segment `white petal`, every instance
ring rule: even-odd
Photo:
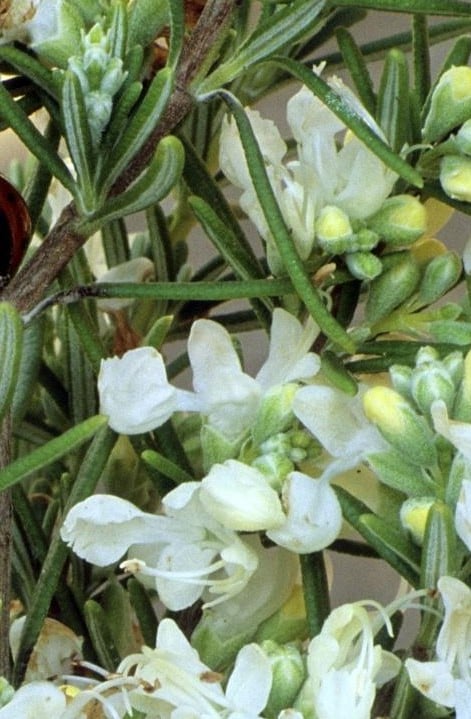
[[[235,664],[227,685],[226,695],[231,708],[251,715],[256,715],[264,709],[270,692],[272,681],[272,674],[270,661],[258,645],[250,644],[242,648],[238,653]]]
[[[435,400],[431,406],[431,414],[435,431],[441,434],[449,441],[463,454],[466,459],[471,460],[471,424],[449,419],[447,409],[445,403],[441,400]]]
[[[203,406],[202,411],[208,415],[210,424],[223,433],[233,438],[238,436],[250,423],[254,418],[260,397],[260,389],[256,381],[242,371],[239,359],[233,345],[229,334],[223,326],[211,320],[198,320],[193,323],[188,343],[188,352],[193,373],[193,383],[196,393],[201,396]]]
[[[136,543],[153,542],[169,535],[171,520],[165,517],[151,515],[143,512],[126,500],[110,495],[95,495],[75,505],[68,514],[61,529],[61,537],[73,550],[79,556],[98,566],[106,566],[119,560],[131,545]]]
[[[340,532],[342,521],[342,515],[340,505],[333,489],[326,480],[317,480],[298,472],[292,472],[283,485],[283,503],[287,509],[287,517],[285,522],[281,527],[267,532],[267,536],[278,544],[294,552],[301,553],[309,553],[321,550],[330,545],[337,537]]]
[[[281,308],[275,308],[273,315],[270,336],[270,344],[268,358],[257,375],[256,379],[264,391],[275,385],[301,379],[306,379],[316,374],[320,367],[320,358],[309,350],[319,331],[311,317],[304,326],[290,313]]]
[[[366,418],[363,411],[360,391],[355,397],[350,397],[339,390],[324,385],[312,385],[298,390],[293,401],[293,410],[295,414],[320,442],[331,455],[351,462],[351,467],[360,460],[363,453],[378,451],[386,448],[386,444],[375,427]]]
[[[14,695],[11,701],[5,706],[0,709],[0,719],[52,719],[50,718],[59,719],[66,708],[66,700],[64,694],[50,682],[32,682],[21,687]]]
[[[235,121],[226,117],[222,124],[220,140],[220,165],[223,172],[233,184],[242,189],[252,188],[252,184],[240,138]],[[271,120],[262,118],[258,111],[246,109],[249,120],[256,136],[263,156],[266,162],[273,165],[279,165],[286,152],[286,146],[275,124]]]
[[[100,412],[108,416],[110,427],[117,432],[125,434],[137,434],[149,431],[164,424],[177,408],[176,390],[168,382],[164,362],[159,352],[152,347],[142,347],[126,352],[121,359],[116,357],[102,361],[98,381],[98,389],[100,397]]]
[[[448,707],[454,707],[455,702],[454,693],[454,679],[446,662],[422,662],[409,658],[404,662],[412,685],[429,699],[442,705]]]
[[[201,548],[197,545],[184,544],[179,546],[169,545],[159,555],[156,569],[169,574],[165,576],[155,576],[155,586],[164,605],[172,611],[178,611],[191,606],[200,598],[205,586],[207,575],[205,571],[211,563],[215,555],[215,550]],[[203,570],[200,577],[195,576],[199,570]],[[194,579],[189,579],[186,575]]]
[[[470,551],[471,549],[471,480],[463,480],[461,487],[459,497],[456,507],[455,514],[455,527],[458,535]]]
[[[221,464],[215,464],[201,483],[200,499],[207,512],[213,516],[225,527],[239,531],[254,531],[267,529],[280,526],[285,518],[277,492],[269,486],[262,473],[255,469],[235,460],[229,460]]]

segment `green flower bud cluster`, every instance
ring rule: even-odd
[[[113,98],[120,89],[126,77],[126,73],[123,69],[123,63],[122,58],[112,55],[110,31],[104,31],[100,25],[96,23],[87,34],[82,31],[81,48],[81,53],[69,58],[68,69],[78,77],[84,96],[87,113],[93,144],[97,147],[103,131],[110,119],[113,103]]]
[[[324,251],[338,255],[343,255],[348,268],[353,276],[362,280],[372,280],[380,275],[383,269],[381,260],[372,252],[380,242],[386,244],[387,248],[407,247],[423,235],[426,228],[426,210],[419,200],[412,195],[402,194],[386,199],[382,206],[375,214],[363,221],[351,221],[346,213],[336,206],[324,206],[316,222],[316,235],[318,244]]]
[[[288,474],[296,469],[299,464],[320,454],[321,450],[316,440],[304,429],[293,427],[287,431],[273,435],[258,447],[258,455],[249,463],[263,473],[272,487],[279,492]]]
[[[365,316],[369,324],[376,323],[407,303],[407,313],[417,313],[418,309],[429,306],[445,295],[458,281],[462,272],[462,261],[455,252],[447,251],[422,260],[412,252],[405,250],[400,250],[385,255],[382,259],[382,273],[370,283],[365,310]],[[427,324],[432,317],[421,319],[420,314],[414,314],[414,326],[423,321]],[[447,305],[437,311],[437,318],[447,319]],[[406,326],[412,327],[412,322],[406,321]]]
[[[415,368],[399,365],[391,366],[390,373],[393,386],[399,393],[413,403],[424,416],[430,417],[430,408],[432,403],[439,399],[443,401],[451,414],[463,376],[464,368],[463,355],[459,352],[452,352],[441,361],[434,347],[423,347],[417,354]]]

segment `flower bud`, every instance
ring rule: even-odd
[[[422,546],[424,537],[428,514],[431,506],[435,503],[435,497],[414,497],[405,501],[402,505],[400,511],[400,519],[402,527],[410,533],[412,539],[417,545]]]
[[[321,248],[330,253],[335,254],[340,254],[347,251],[352,240],[353,232],[348,215],[342,210],[335,206],[328,205],[322,209],[315,224],[316,237]]]
[[[4,677],[0,677],[0,708],[6,705],[12,698],[15,692],[14,688],[12,687]]]
[[[462,269],[462,263],[457,253],[449,251],[436,257],[429,262],[426,267],[419,288],[419,301],[423,304],[431,304],[441,297],[457,283],[461,275]]]
[[[425,414],[429,414],[431,403],[439,398],[444,401],[450,412],[454,399],[456,390],[452,379],[444,366],[440,362],[436,361],[427,363],[417,367],[412,374],[411,389],[414,400],[421,411]]]
[[[345,261],[350,272],[354,277],[360,280],[372,280],[380,275],[382,271],[382,264],[380,259],[370,252],[364,251],[360,251],[345,254]]]
[[[377,322],[406,301],[416,289],[421,277],[419,266],[411,254],[407,252],[401,252],[385,258],[384,265],[388,264],[380,276],[374,279],[371,283],[365,309],[366,320],[371,323]]]
[[[363,227],[355,232],[354,238],[354,245],[355,251],[361,251],[365,252],[369,251],[373,249],[377,246],[381,239],[379,235],[368,227]]]
[[[471,68],[466,66],[453,66],[442,75],[433,92],[430,108],[425,122],[423,134],[425,142],[434,142],[440,139],[452,130],[462,124],[471,117]]]
[[[457,145],[462,152],[467,155],[471,155],[471,119],[469,119],[461,126],[456,136],[456,141]]]
[[[387,387],[377,386],[367,391],[364,396],[363,401],[365,415],[377,428],[390,445],[400,452],[415,465],[422,466],[430,466],[435,464],[437,459],[433,433],[423,417],[417,414],[410,404],[396,391]]]
[[[471,202],[471,158],[455,155],[449,155],[442,158],[440,168],[440,175],[439,177],[442,188],[447,195],[452,198],[460,201]]]
[[[273,452],[258,457],[253,461],[251,466],[263,474],[270,486],[278,492],[281,492],[282,487],[287,475],[295,469],[293,462],[284,454]]]
[[[266,640],[260,645],[263,651],[270,661],[273,679],[272,685],[265,711],[266,715],[275,717],[283,709],[292,705],[306,677],[306,672],[304,662],[300,652],[296,646],[290,645],[283,646],[271,640]]]
[[[414,371],[410,367],[403,365],[392,365],[389,370],[389,373],[393,388],[400,394],[408,400],[412,400],[411,388],[412,372]]]
[[[417,240],[424,234],[427,223],[427,215],[424,205],[412,195],[403,194],[386,199],[379,211],[368,220],[368,226],[386,241],[388,245],[393,247],[410,244]]]

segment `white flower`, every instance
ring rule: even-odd
[[[286,515],[285,523],[274,529],[268,529],[267,536],[276,543],[296,553],[310,553],[319,551],[330,545],[340,533],[342,522],[342,512],[335,492],[325,478],[315,479],[300,472],[292,472],[285,481],[282,488],[282,500]]]
[[[261,117],[257,111],[246,110],[264,159],[269,179],[285,221],[290,229],[300,257],[305,260],[312,250],[315,239],[315,221],[324,206],[334,206],[345,212],[351,219],[364,219],[376,212],[392,190],[396,177],[360,140],[350,135],[339,150],[335,136],[346,127],[323,103],[304,87],[292,97],[287,106],[287,118],[297,145],[297,157],[294,161],[283,162],[287,147],[274,123]],[[239,203],[267,243],[268,261],[274,273],[281,269],[276,249],[254,189],[235,122],[226,119],[223,123],[220,141],[220,166],[230,181],[243,190]],[[351,92],[336,78],[330,82],[355,113],[365,120],[380,137],[384,137],[380,129]]]
[[[455,511],[455,527],[458,535],[465,544],[467,548],[471,550],[471,480],[463,480],[461,487],[460,492]]]
[[[281,546],[298,553],[307,553],[320,550],[331,544],[340,532],[342,520],[341,509],[335,493],[326,480],[317,480],[299,472],[291,472],[283,482],[280,499],[276,491],[270,487],[263,473],[236,460],[228,460],[222,464],[215,464],[201,483],[201,501],[207,511],[226,527],[240,531],[266,530],[268,537]]]
[[[177,708],[182,712],[181,716],[219,717],[216,707],[225,707],[226,703],[223,691],[220,684],[221,677],[210,670],[199,658],[197,653],[191,646],[175,622],[170,619],[163,619],[159,624],[155,648],[143,647],[142,652],[128,656],[122,661],[117,670],[119,674],[130,675],[142,684],[142,688],[137,688],[129,696],[133,708],[143,712],[145,716],[161,716],[170,717],[172,708]],[[183,714],[183,710],[189,713]]]
[[[239,358],[233,346],[230,335],[224,327],[211,320],[197,320],[193,324],[188,343],[188,352],[193,373],[193,385],[202,405],[201,411],[207,415],[209,424],[226,436],[233,438],[242,434],[254,420],[262,398],[272,387],[291,382],[308,379],[318,372],[320,364],[319,357],[309,351],[318,331],[312,319],[308,319],[304,327],[294,316],[279,307],[273,312],[268,358],[254,379],[242,371]]]
[[[343,605],[333,610],[326,620],[320,633],[311,641],[308,651],[308,680],[302,692],[303,701],[312,702],[317,719],[366,719],[370,719],[372,706],[377,688],[396,675],[400,667],[400,660],[374,643],[375,626],[364,607],[359,603]]]
[[[100,398],[100,412],[109,417],[109,426],[117,432],[125,434],[137,434],[149,431],[164,424],[178,408],[186,407],[189,400],[191,404],[190,394],[176,389],[168,381],[162,355],[152,347],[141,347],[127,352],[120,358],[116,357],[102,360],[98,380],[98,390]]]
[[[200,486],[199,482],[190,482],[180,486],[165,496],[163,503],[166,516],[157,516],[143,512],[128,501],[109,495],[96,495],[74,506],[67,516],[61,531],[62,538],[81,557],[93,563],[104,566],[114,563],[127,552],[130,558],[121,565],[128,571],[135,573],[139,579],[157,590],[162,601],[169,609],[179,610],[191,605],[202,596],[211,604],[222,601],[242,590],[257,566],[257,554],[235,532],[222,526],[205,511],[199,500],[198,493]]]
[[[366,388],[362,386],[355,397],[350,397],[338,389],[321,385],[313,385],[299,388],[293,400],[293,411],[298,418],[319,441],[334,460],[329,462],[323,474],[323,478],[331,478],[358,465],[368,453],[385,450],[388,446],[372,423],[368,421],[363,411],[362,398]]]
[[[471,589],[455,577],[444,576],[439,579],[437,585],[443,600],[445,611],[444,619],[436,643],[436,661],[420,662],[414,659],[407,659],[405,665],[409,673],[411,682],[420,692],[433,701],[444,706],[455,709],[456,719],[468,719],[471,711],[471,648],[470,644],[471,630]]]

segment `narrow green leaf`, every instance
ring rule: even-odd
[[[367,65],[360,49],[352,36],[344,27],[337,29],[336,36],[338,44],[346,65],[351,77],[357,93],[366,110],[374,117],[376,113],[376,98],[372,80]]]
[[[82,301],[73,305],[69,305],[67,310],[82,348],[91,366],[97,375],[100,363],[106,353],[98,332],[96,323],[93,322],[88,309]]]
[[[85,220],[80,228],[88,234],[99,229],[103,224],[140,211],[163,199],[176,184],[182,172],[184,163],[184,151],[181,143],[175,136],[166,136],[159,143],[155,154],[149,166],[126,191],[120,195],[109,198],[102,207]]]
[[[42,64],[31,55],[25,53],[12,45],[2,45],[0,48],[0,60],[5,62],[23,75],[29,78],[34,84],[56,100],[60,98],[60,81],[58,76]]]
[[[388,523],[385,519],[370,513],[360,517],[357,529],[371,547],[376,549],[379,555],[394,569],[414,587],[418,586],[420,574],[420,552],[416,545],[406,538],[402,532]]]
[[[42,354],[44,330],[44,322],[40,318],[26,327],[23,333],[23,340],[17,380],[11,402],[13,424],[16,425],[22,420],[30,405],[34,390],[38,377]],[[2,362],[2,377],[5,370]]]
[[[261,269],[257,259],[253,262],[247,262],[247,257],[244,251],[244,247],[238,244],[236,235],[232,234],[231,229],[213,210],[201,197],[190,197],[188,203],[192,209],[201,225],[209,238],[237,275],[244,279],[248,279],[252,277],[260,277]],[[263,325],[269,327],[271,317],[267,313],[267,308],[255,303],[254,310],[259,316]],[[273,303],[268,303],[269,309]]]
[[[342,508],[342,513],[347,522],[360,533],[369,545],[413,586],[417,586],[420,575],[420,554],[418,548],[405,538],[399,530],[390,525],[386,527],[386,520],[375,516],[366,505],[341,487],[335,486],[336,493]]]
[[[24,198],[30,214],[33,232],[41,218],[41,215],[47,198],[52,177],[50,170],[40,162],[36,162],[36,165],[30,177],[27,185],[23,193]],[[61,136],[57,126],[50,120],[45,132],[45,138],[50,143],[51,147],[57,150]]]
[[[388,53],[383,69],[378,96],[377,121],[385,134],[393,151],[398,154],[405,144],[411,142],[410,129],[409,84],[407,60],[402,52],[397,50],[392,50]]]
[[[427,517],[422,555],[421,580],[421,586],[428,588],[435,588],[439,579],[443,575],[454,576],[459,568],[457,561],[458,557],[457,536],[455,529],[454,518],[451,508],[442,501],[437,500],[430,508]]]
[[[111,672],[116,669],[120,661],[120,657],[107,622],[107,617],[101,606],[95,600],[86,600],[84,607],[84,616],[93,648],[98,658],[100,666]]]
[[[302,64],[287,58],[274,57],[269,60],[286,70],[305,85],[335,114],[349,127],[356,136],[390,168],[408,182],[419,188],[423,187],[423,180],[420,174],[399,156],[394,153],[391,149],[369,126],[338,94],[334,92],[324,80]]]
[[[104,133],[100,149],[101,157],[107,157],[107,153],[112,151],[112,147],[117,141],[121,132],[124,130],[129,120],[129,116],[133,108],[137,102],[142,92],[142,83],[137,80],[126,87],[115,102],[109,124],[107,126]],[[102,183],[101,188],[106,189],[111,185],[109,178],[106,178],[106,182]]]
[[[194,477],[186,472],[183,468],[175,464],[163,455],[153,450],[145,450],[141,456],[143,461],[176,484],[194,481]]]
[[[166,106],[174,87],[174,74],[170,68],[164,68],[155,75],[145,95],[128,124],[121,138],[100,169],[100,186],[105,183],[109,188],[137,153],[155,128]]]
[[[107,418],[101,415],[97,415],[88,419],[26,455],[20,457],[4,468],[0,470],[0,490],[6,489],[34,472],[39,470],[73,451],[96,434],[100,428],[107,424]]]
[[[62,110],[65,132],[65,137],[72,161],[76,170],[80,189],[80,195],[77,199],[81,211],[88,215],[93,210],[97,197],[92,179],[93,175],[92,162],[95,155],[83,91],[79,79],[75,73],[68,70],[65,74],[62,92]]]
[[[350,396],[355,396],[358,391],[358,385],[355,379],[346,369],[341,359],[336,353],[326,350],[321,354],[321,366],[323,375],[334,385]]]
[[[424,13],[428,15],[467,16],[471,16],[471,4],[466,0],[430,0],[335,0],[333,4],[336,7],[353,7],[357,8],[361,7],[384,11],[411,13]]]
[[[289,230],[286,224],[273,192],[267,173],[263,158],[249,120],[244,110],[236,98],[225,91],[221,91],[220,95],[230,107],[236,121],[252,181],[268,226],[286,271],[290,278],[296,291],[321,329],[332,342],[336,343],[348,352],[354,351],[354,344],[352,340],[327,309],[319,293],[313,284],[295,247]]]
[[[193,194],[204,201],[204,206],[195,198],[190,199],[190,204],[196,212],[209,206],[215,219],[215,228],[225,227],[227,236],[224,242],[215,245],[229,264],[240,277],[246,279],[262,278],[264,274],[259,262],[253,250],[219,186],[214,180],[188,140],[183,139],[185,150],[184,180]],[[220,233],[215,232],[214,239],[216,241]],[[203,212],[200,217],[203,219]],[[210,234],[210,239],[214,238]]]
[[[14,686],[18,686],[22,682],[29,657],[38,637],[49,609],[50,603],[58,585],[68,553],[68,549],[61,539],[58,530],[52,540],[37,584],[34,591],[32,601],[23,629],[14,668],[13,677]],[[64,509],[64,516],[74,505],[92,494],[103,471],[116,439],[116,435],[104,425],[106,420],[102,417],[93,418],[97,427],[101,426],[101,430],[94,439],[88,450],[77,476],[68,500]],[[99,426],[96,420],[100,420]]]
[[[76,187],[73,179],[65,164],[59,157],[54,148],[29,119],[19,105],[14,101],[0,82],[0,117],[4,119],[34,156],[49,170],[72,195],[76,195]]]
[[[216,70],[205,79],[195,91],[200,96],[215,90],[232,80],[252,65],[265,59],[309,33],[312,33],[316,25],[322,25],[319,16],[325,6],[325,0],[294,0],[259,24],[246,41],[238,48],[234,56],[227,61],[219,65]]]
[[[185,27],[184,4],[181,0],[168,2],[169,20],[170,29],[169,38],[169,49],[167,59],[167,66],[175,69],[179,60],[184,40]]]
[[[69,316],[66,311],[66,317],[64,358],[67,375],[69,414],[74,425],[78,424],[95,413],[97,407],[95,383],[95,374]],[[66,310],[75,309],[79,311],[83,309],[83,302]]]
[[[376,475],[382,483],[410,497],[417,497],[431,495],[433,496],[437,490],[436,484],[426,472],[424,468],[418,467],[410,462],[401,454],[392,448],[391,450],[370,454],[368,456],[368,463]]]
[[[103,244],[103,248],[105,255],[107,267],[110,268],[130,260],[127,230],[124,220],[118,220],[103,226],[101,231]]]
[[[414,89],[417,96],[420,107],[424,105],[431,86],[431,74],[429,44],[429,37],[427,20],[427,16],[415,15],[413,19],[413,55]]]
[[[112,7],[110,29],[109,35],[110,49],[112,57],[124,58],[127,45],[128,23],[127,24],[128,16],[127,9],[125,4],[122,0],[119,2],[115,2]]]
[[[0,419],[1,421],[11,407],[11,402],[15,389],[19,373],[22,354],[23,330],[23,324],[20,316],[14,307],[8,303],[2,302],[0,305],[0,365],[1,369],[0,376]]]
[[[145,587],[135,578],[131,577],[128,582],[127,586],[131,603],[138,621],[145,644],[150,647],[155,646],[156,635],[158,624],[157,618],[150,598]]]

